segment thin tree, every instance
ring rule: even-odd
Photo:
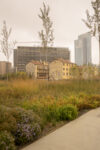
[[[3,21],[3,26],[1,32],[1,42],[0,40],[1,44],[1,51],[5,56],[7,61],[9,62],[9,59],[12,53],[12,51],[16,43],[16,41],[12,42],[8,40],[10,40],[10,36],[12,31],[11,27],[10,29],[7,28],[6,21]]]
[[[86,11],[87,19],[87,20],[82,19],[84,20],[83,21],[90,30],[91,34],[91,35],[96,37],[99,43],[99,66],[100,64],[100,0],[94,0],[96,1],[92,1],[91,4],[93,9],[93,13],[91,16],[88,10]]]
[[[53,35],[53,31],[52,27],[53,23],[51,20],[49,15],[50,11],[50,7],[44,3],[43,4],[43,8],[40,8],[40,14],[38,15],[41,20],[42,20],[43,28],[39,33],[39,36],[42,42],[42,46],[44,49],[46,57],[46,62],[47,60],[47,47],[54,45],[53,44],[54,39]]]
[[[16,43],[16,41],[12,42],[10,41],[10,37],[12,30],[10,27],[8,30],[6,23],[6,21],[3,21],[3,26],[1,32],[1,42],[0,40],[1,46],[1,51],[4,55],[6,58],[7,62],[9,62],[10,57],[12,53],[12,51]],[[7,81],[8,79],[8,73],[7,74]],[[7,73],[8,71],[9,71],[8,69]]]

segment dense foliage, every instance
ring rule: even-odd
[[[3,150],[16,150],[16,148],[14,142],[14,138],[13,137],[9,132],[5,131],[0,131],[0,149]]]

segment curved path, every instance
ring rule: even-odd
[[[58,129],[52,133],[42,138],[30,145],[22,149],[23,150],[100,150],[100,108],[90,111],[77,119],[62,127]]]

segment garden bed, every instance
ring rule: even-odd
[[[76,81],[62,81],[52,82],[44,81],[22,80],[16,80],[14,81],[8,81],[10,82],[2,81],[0,83],[0,140],[0,146],[1,150],[5,150],[6,148],[9,150],[14,150],[17,148],[21,148],[54,131],[60,127],[75,119],[81,115],[82,115],[88,111],[95,108],[100,107],[100,81],[95,80],[91,81],[84,80]]]

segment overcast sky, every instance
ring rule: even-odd
[[[74,61],[74,40],[78,38],[78,34],[79,35],[88,31],[88,29],[84,24],[82,21],[82,18],[86,18],[86,14],[85,13],[86,9],[91,9],[91,0],[44,0],[45,3],[49,5],[51,9],[50,14],[50,16],[53,22],[54,35],[55,39],[54,42],[56,46],[62,46],[69,47],[71,51],[71,60]],[[12,27],[12,32],[11,39],[13,39],[17,41],[18,42],[22,42],[39,41],[38,33],[42,28],[42,23],[38,16],[40,7],[42,7],[43,0],[0,0],[0,29],[2,28],[2,24],[3,20],[6,20],[8,27]],[[92,54],[93,58],[92,56],[93,63],[98,63],[98,54],[97,43],[96,41],[93,47]],[[1,55],[0,59],[3,56]],[[20,45],[24,45],[24,42],[23,44]]]

